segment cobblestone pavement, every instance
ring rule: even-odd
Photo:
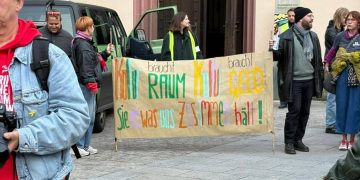
[[[283,133],[284,120],[287,109],[277,109],[279,102],[274,101],[275,145],[274,152],[272,142],[273,138],[272,134],[258,134],[231,136],[151,139],[126,139],[118,142],[118,152],[115,151],[113,116],[108,116],[106,128],[103,132],[93,136],[92,146],[99,150],[98,154],[75,160],[75,168],[71,174],[71,179],[127,179],[132,180],[143,179],[170,180],[185,179],[239,179],[243,180],[266,179],[297,179],[301,180],[320,179],[325,175],[338,158],[345,158],[345,153],[338,150],[340,135],[324,134],[325,101],[313,101],[306,134],[303,140],[310,148],[309,153],[299,152],[295,155],[284,154]]]

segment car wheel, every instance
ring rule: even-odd
[[[104,111],[102,112],[96,113],[94,125],[93,129],[93,133],[98,133],[102,132],[105,126],[106,112]]]

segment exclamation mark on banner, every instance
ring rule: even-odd
[[[259,124],[262,124],[262,102],[260,99],[258,102],[258,113],[259,117],[258,115],[259,119]]]

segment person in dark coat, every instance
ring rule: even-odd
[[[90,117],[90,124],[88,129],[84,135],[77,144],[78,149],[81,156],[86,156],[91,154],[95,154],[99,151],[91,146],[90,146],[95,119],[96,107],[96,94],[100,85],[102,77],[102,67],[101,63],[108,58],[113,50],[113,46],[110,42],[107,47],[103,52],[99,53],[98,54],[97,49],[94,45],[92,40],[94,29],[94,23],[91,17],[86,16],[78,18],[75,25],[77,32],[72,45],[74,57],[73,56],[74,63],[73,61],[74,68],[76,72],[80,86],[86,101],[88,105]]]
[[[287,12],[288,26],[290,29],[295,23],[295,15],[294,8],[290,8]],[[279,93],[280,105],[277,107],[280,109],[285,108],[287,107],[287,103],[286,100],[281,99],[280,97],[282,97]],[[279,76],[280,78],[279,74],[277,77],[278,91],[280,94],[280,80]]]
[[[43,27],[39,29],[39,30],[44,37],[48,38],[51,42],[52,43],[57,46],[61,49],[70,57],[71,55],[71,42],[73,38],[73,37],[70,33],[65,30],[62,29],[62,20],[60,11],[54,9],[46,12],[46,26]]]
[[[194,60],[203,58],[201,51],[199,47],[199,43],[196,34],[191,31],[190,22],[186,13],[182,12],[178,12],[172,19],[169,30],[168,34],[164,38],[161,53],[161,61],[188,60]]]
[[[314,17],[310,9],[302,7],[297,7],[295,10],[295,22],[294,26],[290,28],[280,35],[279,50],[273,50],[274,61],[278,61],[280,80],[280,90],[281,98],[288,102],[288,112],[286,115],[284,131],[285,149],[285,153],[290,154],[296,154],[296,150],[305,152],[309,152],[309,147],[304,144],[302,140],[304,136],[310,112],[311,101],[313,96],[320,97],[322,96],[323,69],[320,44],[317,34],[311,30]],[[269,40],[269,50],[273,45],[273,41]]]
[[[344,30],[345,25],[345,20],[346,16],[349,12],[350,11],[346,8],[340,7],[335,12],[332,20],[330,20],[326,30],[325,37],[325,48],[326,46],[325,57],[332,46],[335,38],[338,33]],[[336,97],[335,94],[328,92],[327,96],[326,107],[326,123],[325,121],[326,126],[325,133],[329,133],[334,134],[336,133],[336,128],[335,124],[336,120],[336,100],[335,102]]]

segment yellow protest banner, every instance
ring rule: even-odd
[[[265,52],[263,53],[252,53],[193,61],[147,61],[123,57],[113,59],[113,74],[115,134],[115,138],[145,138],[191,136],[204,136],[260,132],[273,132],[273,93],[272,76],[273,70],[271,53]]]

